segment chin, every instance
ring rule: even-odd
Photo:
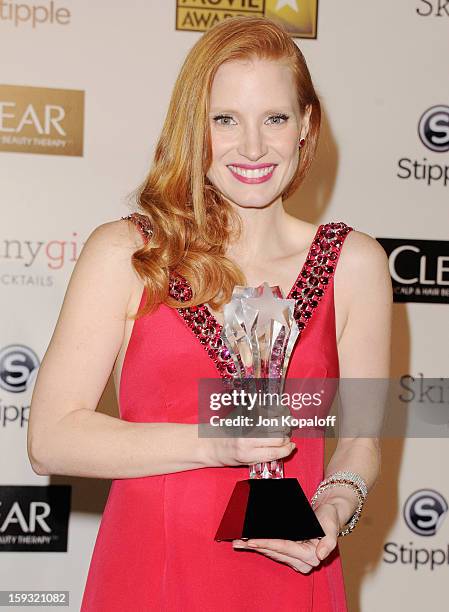
[[[270,204],[277,199],[278,196],[275,194],[272,196],[263,197],[259,196],[255,198],[250,196],[245,198],[234,198],[229,196],[225,196],[236,205],[243,208],[262,208]]]
[[[266,200],[258,202],[260,201],[237,202],[236,205],[242,208],[263,208],[271,204],[272,200]]]

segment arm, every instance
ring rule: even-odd
[[[340,261],[334,278],[336,299],[347,314],[345,326],[339,345],[340,378],[347,379],[387,378],[389,373],[392,289],[386,254],[376,240],[361,232],[352,231],[347,237],[340,255]],[[322,493],[316,506],[316,514],[326,534],[323,538],[298,543],[286,540],[269,540],[257,539],[246,542],[237,541],[238,548],[252,548],[303,573],[308,573],[322,561],[336,546],[338,533],[355,512],[359,501],[353,491],[344,487],[334,487]],[[326,469],[326,477],[339,470],[359,473],[365,479],[369,491],[373,485],[379,472],[380,461],[379,440],[373,437],[369,438],[355,436],[340,439]],[[350,403],[349,414],[353,408],[359,415],[364,405]],[[345,398],[342,394],[343,413],[345,411]]]
[[[141,283],[131,264],[131,255],[142,243],[135,228],[125,221],[115,221],[98,226],[89,237],[72,274],[54,332],[39,371],[32,398],[28,431],[28,453],[33,470],[40,475],[57,474],[102,478],[131,478],[203,467],[202,445],[195,425],[170,423],[130,423],[95,411],[123,341],[125,320],[131,294]]]
[[[209,439],[198,437],[198,424],[168,423],[131,423],[95,411],[123,342],[125,322],[133,289],[141,292],[142,284],[131,265],[131,255],[142,243],[134,226],[124,221],[116,221],[99,226],[89,237],[73,272],[53,335],[39,371],[32,398],[28,431],[28,453],[33,470],[40,475],[59,474],[87,477],[114,479],[132,478],[177,472],[205,467],[238,466],[281,458],[290,455],[293,446],[288,437],[260,439],[250,438]]]
[[[339,345],[340,379],[388,379],[390,364],[391,320],[392,290],[387,257],[382,247],[371,237],[361,232],[351,232],[346,240],[352,242],[346,250],[343,246],[340,256],[342,260],[337,268],[335,279],[335,292],[338,297],[344,296],[347,314],[346,324]],[[354,431],[354,437],[340,438],[326,469],[326,477],[337,471],[352,471],[360,474],[365,480],[369,491],[373,486],[380,471],[380,450],[378,437],[357,437]],[[335,505],[341,527],[350,519],[357,506],[357,498],[351,490],[343,487],[335,487],[324,492],[320,497],[320,504],[327,502]],[[364,410],[364,405],[348,406],[349,416],[352,410],[359,412]],[[345,395],[342,391],[343,413],[345,410]],[[351,403],[351,394],[348,388],[348,403]],[[379,406],[383,398],[379,395]],[[381,385],[372,387],[377,390]]]

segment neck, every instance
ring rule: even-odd
[[[230,204],[237,210],[242,222],[242,232],[238,239],[231,242],[226,255],[241,263],[255,259],[264,260],[269,260],[278,255],[279,247],[285,232],[288,216],[284,209],[281,196],[276,201],[262,208],[238,206],[232,203]]]

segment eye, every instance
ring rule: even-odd
[[[221,114],[223,115],[218,115],[214,117],[213,116],[213,121],[218,125],[224,126],[228,126],[232,124],[228,121],[233,119],[230,115],[225,115]],[[223,119],[223,122],[219,122],[222,121]]]
[[[288,120],[288,115],[284,114],[276,114],[278,115],[274,115],[269,118],[275,120],[272,124],[275,125],[280,125]]]
[[[218,125],[228,127],[226,126],[236,125],[236,123],[230,115],[221,114],[213,117],[213,121]],[[271,125],[281,125],[286,122],[289,118],[289,116],[285,114],[279,113],[281,114],[271,115],[267,121],[272,121]]]

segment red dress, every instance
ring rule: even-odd
[[[236,482],[248,478],[247,466],[196,469],[163,475],[113,480],[94,548],[80,612],[343,612],[347,611],[341,563],[338,548],[308,574],[302,574],[259,553],[234,550],[231,542],[215,542],[214,535]],[[122,368],[120,392],[120,416],[124,421],[197,423],[197,379],[226,376],[230,363],[221,359],[216,340],[221,328],[206,307],[176,310],[161,304],[156,311],[137,320],[134,325]],[[297,299],[295,317],[301,333],[291,357],[287,377],[337,378],[339,374],[334,305],[333,276],[342,244],[351,227],[340,222],[320,225],[305,262],[288,296]],[[298,478],[309,501],[324,475],[324,437],[293,437],[298,449],[285,462],[285,476]],[[188,295],[188,285],[177,277],[169,284],[172,295]],[[145,235],[145,218],[135,213],[129,217]],[[209,335],[201,333],[207,326]]]

